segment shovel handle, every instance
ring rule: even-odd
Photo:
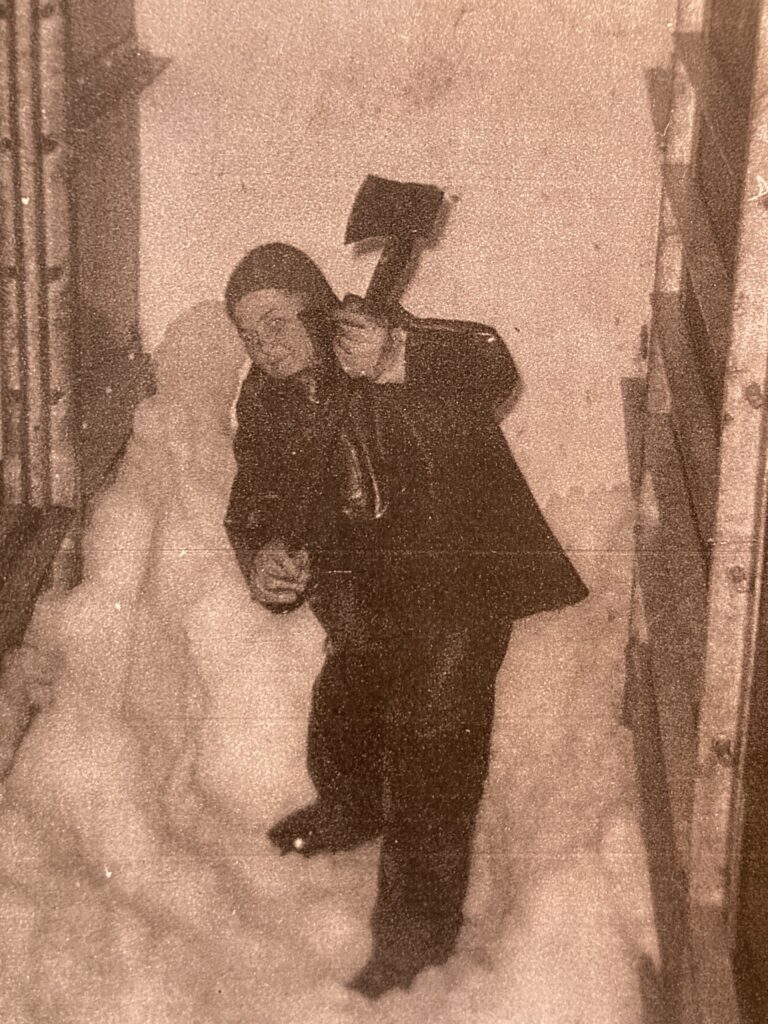
[[[399,287],[412,258],[416,241],[416,234],[397,237],[391,237],[386,242],[368,286],[365,296],[365,305],[373,314],[384,315],[399,295]]]

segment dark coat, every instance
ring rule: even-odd
[[[238,467],[225,523],[244,573],[258,548],[277,537],[292,545],[310,549],[318,583],[319,607],[334,603],[339,580],[353,580],[379,614],[395,614],[411,619],[420,610],[431,616],[437,608],[464,609],[479,602],[503,603],[514,619],[575,603],[587,595],[586,588],[549,528],[493,416],[517,386],[517,373],[505,346],[494,331],[482,325],[408,317],[405,384],[383,385],[352,381],[330,362],[317,381],[265,381],[255,370],[245,379],[237,405],[238,427],[234,447]]]

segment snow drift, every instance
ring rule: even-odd
[[[1,1021],[17,1024],[215,1024],[366,1021],[640,1024],[638,963],[656,953],[644,861],[634,806],[629,734],[619,725],[631,537],[631,503],[624,490],[562,495],[547,511],[593,591],[578,608],[527,620],[516,629],[499,681],[493,761],[479,828],[467,924],[457,956],[444,968],[425,972],[411,991],[370,1006],[342,986],[368,954],[367,917],[374,899],[376,847],[314,861],[278,857],[264,838],[268,823],[312,795],[304,767],[304,740],[312,679],[322,660],[323,633],[308,609],[277,618],[251,602],[220,526],[233,473],[231,412],[243,353],[219,305],[205,303],[175,322],[156,355],[158,391],[137,410],[133,436],[118,478],[95,504],[87,534],[83,583],[68,594],[41,597],[23,646],[6,659],[0,695],[0,766],[7,770],[0,808],[0,952],[4,990]],[[608,545],[594,528],[596,507],[615,526]],[[17,751],[16,746],[31,708],[38,710]]]

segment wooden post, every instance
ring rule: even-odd
[[[104,37],[105,48],[93,54],[87,27],[95,12],[86,6],[82,11],[62,0],[0,0],[0,337],[2,365],[0,396],[0,456],[2,460],[2,504],[11,519],[41,511],[69,509],[71,526],[53,560],[48,580],[64,587],[77,581],[83,508],[130,431],[130,415],[149,378],[141,358],[126,368],[126,340],[139,318],[133,307],[107,325],[114,337],[95,337],[83,327],[93,298],[83,283],[111,240],[99,235],[96,247],[87,242],[76,220],[93,193],[108,210],[110,197],[101,178],[95,190],[83,165],[100,125],[123,107],[135,113],[139,94],[168,64],[139,48],[132,33],[133,17],[131,0],[114,3],[116,35]],[[102,361],[102,381],[83,373],[80,344],[110,346],[115,345],[114,364]],[[97,458],[103,424],[91,422],[87,461],[81,407],[86,399],[97,414],[105,413],[104,434],[109,439],[102,458]],[[114,187],[121,202],[125,195],[120,179],[128,169],[120,145],[115,146],[120,166],[102,165],[115,175]],[[137,258],[133,233],[121,239],[123,249],[131,245],[132,268]],[[120,397],[109,403],[95,401],[99,387]],[[128,292],[135,287],[129,272],[124,284]]]
[[[69,234],[65,139],[66,121],[66,31],[64,5],[36,0],[15,0],[4,7],[3,38],[6,75],[2,107],[7,119],[3,145],[3,377],[3,423],[4,505],[45,508],[53,505],[76,506],[80,497],[76,461],[77,435],[74,401],[73,361],[69,287]]]
[[[80,502],[80,475],[77,457],[78,421],[75,342],[73,329],[74,303],[72,279],[72,239],[70,225],[68,110],[69,92],[67,78],[67,29],[63,4],[47,4],[47,14],[40,21],[40,58],[39,87],[40,91],[41,173],[45,219],[44,249],[41,253],[46,281],[46,324],[49,371],[50,493],[52,504],[76,509]]]
[[[674,425],[675,398],[672,394],[665,339],[677,336],[686,257],[682,235],[668,192],[663,187],[661,196],[648,361],[646,447],[637,526],[638,550],[647,552],[648,573],[660,572],[655,551],[666,547],[665,524],[659,522],[658,494],[659,484],[653,475],[675,471],[682,477],[678,463],[672,468],[662,456],[661,425],[668,432]],[[689,734],[691,747],[695,745],[695,723],[693,714],[684,714],[689,700],[681,700],[679,689],[692,690],[691,681],[673,678],[659,671],[652,681],[650,694],[659,718],[663,751],[658,769],[668,790],[671,806],[675,857],[683,873],[687,868],[690,801],[681,780],[689,776],[685,762],[685,743],[666,744],[672,730],[682,739]],[[695,146],[696,98],[677,47],[672,56],[670,108],[664,135],[663,166],[690,164]],[[636,603],[631,623],[630,642],[640,643],[641,630],[655,634],[656,616],[669,614],[665,605],[655,609],[649,593],[655,588],[649,584],[642,611]],[[677,16],[677,30],[687,32],[700,31],[704,16],[704,0],[679,0]],[[636,574],[643,583],[642,556],[636,560]],[[677,503],[680,508],[688,508],[689,498],[684,492]],[[651,661],[667,656],[663,649],[656,653],[651,649]],[[679,578],[676,582],[681,594],[687,594],[694,584],[684,588]],[[678,490],[685,491],[685,484],[681,483]]]
[[[736,573],[725,549],[732,539],[723,534],[723,509],[717,507],[717,492],[729,491],[720,501],[742,523],[752,542],[759,519],[757,492],[750,494],[756,517],[742,514],[746,483],[719,474],[720,412],[718,389],[726,372],[733,284],[707,209],[712,172],[700,155],[705,143],[738,160],[739,128],[731,113],[734,101],[708,51],[712,4],[703,0],[678,0],[669,119],[664,131],[664,167],[649,355],[644,477],[639,500],[636,563],[641,599],[633,610],[629,647],[649,656],[634,658],[639,670],[650,677],[638,690],[640,728],[635,735],[643,791],[656,813],[656,831],[649,841],[667,849],[654,849],[657,914],[672,1019],[683,1024],[736,1024],[738,1013],[723,914],[704,912],[723,905],[724,889],[713,888],[713,862],[723,862],[728,826],[731,744],[724,726],[714,727],[723,689],[739,691],[740,680],[719,678],[718,671],[729,664],[731,673],[743,652],[737,638],[751,612],[743,606],[727,621],[721,615],[722,587],[708,582],[724,576],[743,587],[754,562]],[[715,815],[704,798],[711,786],[701,781],[702,754],[714,785]],[[742,439],[731,436],[730,457],[737,466]],[[757,485],[759,466],[748,460],[749,487]],[[767,239],[751,239],[755,255]],[[756,338],[751,369],[757,373]]]
[[[0,129],[2,136],[0,154],[0,331],[2,364],[0,402],[2,425],[3,505],[20,505],[26,500],[27,480],[23,395],[23,360],[20,342],[22,335],[20,311],[23,305],[22,278],[17,241],[17,210],[20,194],[17,177],[18,127],[15,70],[16,51],[14,23],[10,5],[6,3],[1,6],[0,31]]]
[[[768,176],[768,4],[763,4],[760,16],[747,163],[736,265],[732,337],[726,372],[721,447],[720,485],[711,576],[705,692],[700,711],[700,731],[692,845],[691,901],[704,913],[717,910],[727,922],[732,947],[743,811],[741,791],[744,746],[752,686],[762,575],[767,488],[766,411],[768,404],[768,284],[765,273],[765,255],[768,250],[768,210],[765,181]]]

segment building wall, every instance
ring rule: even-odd
[[[437,183],[452,197],[452,208],[440,246],[426,253],[405,302],[416,313],[477,319],[493,324],[507,340],[521,371],[525,390],[506,427],[537,496],[546,503],[579,487],[588,493],[627,483],[620,380],[640,372],[640,331],[648,315],[657,209],[657,158],[645,80],[647,69],[666,61],[673,15],[672,0],[541,0],[518,4],[493,0],[391,0],[385,5],[357,0],[233,3],[222,0],[189,0],[177,5],[138,0],[141,41],[174,63],[143,99],[142,158],[142,302],[145,345],[155,347],[172,319],[200,299],[220,296],[229,269],[249,246],[275,238],[293,242],[319,260],[340,293],[363,290],[377,254],[359,255],[343,248],[344,225],[356,190],[366,173]],[[592,523],[590,543],[598,543],[602,527]]]

